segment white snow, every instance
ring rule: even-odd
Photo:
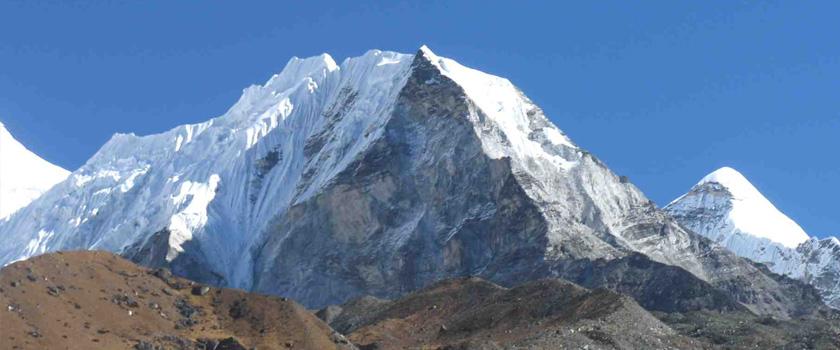
[[[255,124],[247,128],[246,132],[247,140],[247,148],[249,149],[258,143],[258,141],[279,125],[279,122],[285,120],[292,112],[294,107],[289,98],[285,98],[277,104],[277,106],[268,110],[259,117],[255,123]]]
[[[377,65],[378,66],[394,64],[397,64],[401,62],[401,60],[399,59],[384,57],[383,57]]]
[[[741,232],[782,244],[784,247],[794,248],[809,239],[809,235],[795,222],[780,211],[765,197],[739,172],[729,167],[723,167],[704,177],[697,185],[701,186],[707,183],[716,183],[721,185],[732,194],[731,202],[732,208],[727,216],[733,227]]]
[[[464,89],[469,97],[501,130],[509,141],[514,153],[522,159],[529,157],[541,157],[549,159],[567,170],[575,164],[559,156],[547,153],[539,142],[533,140],[529,137],[532,130],[531,121],[528,116],[528,110],[535,107],[524,100],[520,92],[509,80],[466,67],[453,60],[437,56],[427,46],[423,45],[420,50],[425,57],[440,69],[443,74],[451,79]],[[551,143],[575,149],[578,148],[562,133],[552,125],[542,130]],[[505,151],[486,143],[488,153],[495,158],[500,158],[509,154]],[[429,84],[435,82],[425,82]]]
[[[166,256],[167,261],[172,261],[177,255],[177,253],[183,252],[183,244],[192,239],[194,232],[200,229],[207,223],[208,217],[207,209],[210,203],[214,199],[220,180],[219,174],[212,174],[206,183],[202,183],[187,181],[183,182],[178,193],[172,198],[173,204],[177,207],[184,207],[179,212],[172,216],[169,226],[170,233],[169,240],[169,244],[171,249]]]
[[[2,122],[0,122],[0,221],[5,219],[34,200],[57,183],[62,181],[68,176],[69,172],[42,159],[27,149],[11,135]]]
[[[47,249],[47,244],[49,240],[55,233],[51,231],[39,230],[36,238],[34,238],[27,243],[24,254],[26,256],[30,256],[39,254],[44,253]]]
[[[666,206],[665,210],[687,228],[712,240],[739,256],[767,265],[771,271],[813,284],[821,293],[826,303],[833,307],[840,307],[840,240],[833,237],[822,239],[810,238],[800,226],[780,211],[765,197],[739,172],[729,167],[723,167],[706,176],[687,193]]]

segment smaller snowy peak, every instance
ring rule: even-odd
[[[1,121],[0,124],[0,222],[34,200],[57,183],[62,181],[69,175],[69,171],[45,161],[29,150],[14,138]]]
[[[778,209],[748,180],[738,171],[729,167],[723,167],[706,176],[685,195],[668,205],[669,211],[690,210],[719,211],[728,207],[728,212],[722,214],[727,223],[724,227],[730,227],[735,232],[769,240],[792,249],[809,240],[809,236],[799,225]],[[711,200],[707,194],[709,189],[720,189],[725,190],[727,196],[721,200]]]
[[[288,81],[294,81],[299,80],[305,77],[320,74],[326,74],[339,69],[339,67],[333,58],[328,53],[301,59],[297,57],[292,57],[281,72],[275,75],[266,83],[264,87],[269,87],[283,84]]]
[[[707,183],[717,183],[724,187],[731,193],[733,197],[742,200],[750,198],[758,198],[766,200],[762,194],[738,171],[730,167],[722,167],[707,175],[697,183],[697,187]]]
[[[738,171],[729,167],[723,167],[706,176],[687,193],[664,208],[683,226],[718,243],[735,254],[766,265],[773,272],[803,281],[812,285],[818,290],[826,303],[835,308],[840,308],[840,241],[836,237],[810,238],[800,226],[778,209]]]

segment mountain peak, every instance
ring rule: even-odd
[[[765,198],[746,177],[736,170],[730,167],[725,166],[720,168],[709,174],[699,181],[697,185],[700,186],[709,183],[716,183],[721,185],[726,188],[735,197],[740,199],[749,198]]]
[[[773,272],[810,283],[819,291],[823,301],[835,308],[840,307],[840,294],[837,290],[839,265],[837,261],[840,242],[837,238],[813,239],[795,222],[779,210],[752,185],[747,178],[733,168],[723,167],[705,176],[687,193],[666,206],[665,210],[683,226],[721,245],[737,255],[765,265]]]
[[[287,64],[286,68],[297,66],[307,67],[326,68],[329,72],[339,68],[338,65],[332,57],[332,56],[327,53],[322,53],[322,54],[314,56],[304,58],[300,58],[295,56],[291,58]]]
[[[696,184],[689,193],[677,199],[668,206],[671,211],[689,210],[696,211],[727,211],[721,214],[721,219],[726,221],[726,226],[731,228],[732,234],[737,233],[744,234],[768,240],[790,248],[794,248],[809,239],[808,234],[795,222],[778,209],[744,176],[736,170],[730,167],[722,167],[707,175]],[[714,191],[714,185],[721,186],[726,190],[726,194],[722,196]]]
[[[720,183],[740,181],[747,181],[745,177],[739,172],[733,168],[726,166],[724,166],[710,173],[703,178],[700,182],[701,184],[707,182],[716,182]]]
[[[428,46],[424,44],[418,49],[418,54],[420,54],[433,61],[438,59],[439,58]]]
[[[339,70],[339,66],[331,56],[325,52],[319,55],[305,58],[293,57],[288,61],[281,72],[271,77],[264,87],[273,87],[287,85],[291,82],[297,82],[306,77],[310,77],[322,75]]]

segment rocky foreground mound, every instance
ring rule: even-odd
[[[140,267],[113,254],[102,252],[65,252],[44,255],[9,265],[0,270],[0,305],[7,309],[0,313],[0,349],[131,349],[143,350],[162,349],[213,349],[217,350],[262,349],[349,349],[354,347],[311,313],[295,302],[284,298],[252,294],[240,290],[213,288],[172,276],[166,269],[152,270]]]

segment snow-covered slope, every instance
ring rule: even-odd
[[[310,196],[374,137],[388,110],[398,89],[391,86],[401,83],[412,56],[373,51],[364,56],[346,60],[341,68],[326,54],[305,59],[292,58],[282,73],[273,76],[264,85],[245,88],[240,99],[223,116],[198,124],[180,126],[161,134],[140,137],[133,134],[116,134],[84,165],[42,198],[0,228],[4,233],[13,232],[29,244],[0,247],[0,261],[4,263],[47,251],[83,247],[121,252],[133,244],[143,244],[156,232],[166,232],[163,255],[155,258],[172,262],[185,250],[184,244],[201,242],[200,251],[215,257],[204,268],[233,279],[249,279],[248,266],[252,242],[272,217],[294,202]],[[308,152],[307,141],[324,128],[328,121],[338,124],[320,152]],[[317,174],[305,185],[298,183],[306,167],[307,157],[319,158]],[[341,103],[353,98],[364,102],[345,109]],[[339,112],[343,113],[340,120],[326,118]]]
[[[51,187],[65,179],[69,175],[69,171],[45,161],[27,149],[13,137],[0,120],[0,220],[4,220],[13,213],[27,205]]]
[[[786,316],[796,308],[794,298],[781,292],[780,282],[701,237],[683,229],[624,178],[612,173],[602,162],[570,141],[531,101],[508,80],[471,69],[422,47],[415,55],[374,50],[338,64],[328,55],[290,60],[284,70],[263,85],[250,87],[224,115],[200,124],[184,125],[154,136],[116,135],[79,170],[0,226],[0,264],[48,251],[71,249],[106,249],[147,265],[169,265],[176,273],[207,282],[290,296],[310,306],[338,303],[363,293],[392,298],[451,276],[476,275],[507,285],[547,276],[588,276],[578,270],[599,262],[616,261],[615,269],[649,269],[642,273],[619,273],[624,280],[586,281],[638,287],[657,277],[652,269],[668,270],[666,263],[684,268],[670,271],[684,278],[665,281],[676,283],[702,279],[700,285],[722,287],[755,312]],[[659,263],[639,263],[638,251]]]
[[[825,239],[810,238],[801,227],[779,210],[768,200],[739,172],[729,167],[723,167],[706,176],[687,193],[664,208],[684,226],[720,244],[740,256],[765,264],[774,272],[813,284],[820,292],[827,303],[835,307],[840,306],[840,241],[833,237]]]
[[[670,212],[675,213],[694,210],[698,208],[709,214],[719,214],[720,220],[705,220],[696,222],[703,227],[690,226],[693,230],[711,234],[709,238],[728,247],[741,255],[742,249],[729,241],[740,240],[739,235],[748,235],[752,238],[769,241],[792,249],[810,238],[800,226],[780,211],[768,200],[740,173],[730,167],[723,167],[709,174],[696,184],[692,189],[701,189],[705,191],[692,191],[666,206]]]

